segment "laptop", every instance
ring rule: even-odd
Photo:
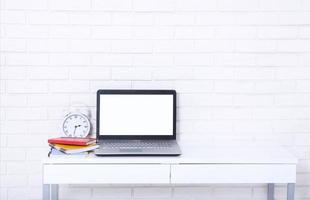
[[[100,146],[94,153],[99,156],[144,155],[180,155],[181,151],[179,146],[176,141],[176,90],[98,90],[97,95],[97,119],[96,123],[97,133],[97,139]]]

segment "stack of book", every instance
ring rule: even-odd
[[[53,138],[48,140],[49,145],[51,148],[50,152],[49,152],[48,156],[53,155],[62,155],[66,154],[75,155],[82,155],[87,154],[100,146],[96,144],[96,139],[92,138],[77,138],[61,137],[59,138]]]

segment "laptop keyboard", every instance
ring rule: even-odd
[[[151,141],[146,141],[128,142],[122,142],[114,141],[110,141],[108,142],[103,142],[101,146],[101,148],[120,149],[130,149],[145,148],[156,149],[160,149],[171,148],[172,146],[172,144],[170,142],[166,141],[155,141],[157,142]]]

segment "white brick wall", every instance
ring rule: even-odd
[[[37,200],[41,198],[41,172],[40,161],[47,153],[46,138],[57,137],[64,110],[72,102],[81,101],[89,106],[94,117],[95,109],[95,91],[100,88],[161,88],[165,89],[172,88],[178,90],[178,131],[181,140],[192,140],[197,137],[205,139],[207,143],[243,144],[252,141],[271,144],[279,143],[284,145],[299,157],[296,200],[310,200],[310,5],[309,0],[0,0],[0,21],[1,50],[0,63],[0,129],[0,200]],[[135,199],[139,200],[146,199],[189,200],[208,199],[217,200],[230,199],[265,200],[266,187],[262,185],[211,185],[200,187],[169,187],[159,186],[133,187],[69,186],[65,185],[60,188],[60,199]],[[277,199],[285,199],[285,188],[279,184],[276,189]]]

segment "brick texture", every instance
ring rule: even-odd
[[[46,138],[57,137],[64,112],[70,104],[77,101],[87,104],[92,114],[92,122],[95,123],[95,94],[97,89],[104,88],[144,89],[173,88],[178,91],[178,131],[180,140],[192,140],[199,137],[209,143],[219,143],[240,145],[254,141],[264,144],[281,143],[299,157],[296,200],[310,200],[310,5],[309,0],[26,0],[0,0],[0,11],[0,65],[0,200],[41,200],[41,172],[40,161],[47,153]],[[202,199],[221,200],[225,199],[264,200],[266,196],[266,187],[262,185],[211,185],[195,187],[137,186],[104,187],[98,186],[74,186],[62,185],[60,189],[60,199],[125,199],[197,200]],[[285,199],[286,191],[282,184],[276,186],[276,199]]]

